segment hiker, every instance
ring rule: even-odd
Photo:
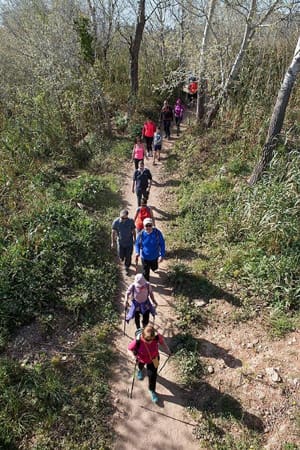
[[[139,162],[144,160],[145,156],[148,157],[145,154],[145,149],[140,137],[138,135],[135,140],[135,142],[132,153],[131,162],[135,161],[134,162],[136,171],[138,168],[138,166]]]
[[[191,104],[193,104],[197,97],[198,85],[198,83],[196,77],[192,77],[189,79],[188,90],[188,98]]]
[[[117,240],[117,245],[118,255],[121,261],[124,261],[126,274],[129,275],[129,269],[131,265],[131,261],[133,249],[133,245],[136,237],[135,225],[133,219],[128,217],[128,210],[125,209],[120,211],[120,217],[115,219],[112,224],[111,241],[111,248],[113,248]]]
[[[154,403],[158,403],[158,397],[156,391],[157,370],[159,363],[159,346],[162,346],[163,350],[169,355],[172,354],[162,335],[158,333],[156,334],[154,327],[151,325],[147,325],[128,346],[128,349],[137,361],[138,365],[137,380],[143,380],[143,371],[145,364],[147,368],[148,382],[148,388],[150,392],[151,399]]]
[[[129,304],[129,298],[132,297],[130,308],[126,316],[126,320],[127,324],[134,316],[136,327],[138,330],[140,327],[140,314],[142,314],[142,324],[144,328],[149,323],[149,319],[150,313],[154,316],[156,315],[155,307],[157,307],[157,303],[154,297],[153,291],[151,285],[146,280],[142,274],[137,274],[135,277],[135,281],[128,288],[126,292],[126,296],[125,307],[127,311]]]
[[[153,156],[152,149],[154,134],[156,130],[156,126],[154,122],[149,118],[147,118],[146,121],[143,126],[142,133],[143,136],[146,142],[147,154],[148,158]]]
[[[156,131],[154,135],[154,143],[153,141],[154,147],[154,152],[153,165],[157,164],[156,163],[156,157],[159,162],[160,160],[160,154],[162,147],[162,137],[160,127],[157,127]]]
[[[165,100],[162,108],[160,118],[163,123],[165,134],[165,138],[171,139],[170,138],[171,134],[170,131],[171,123],[173,120],[173,111],[167,100]]]
[[[148,217],[152,219],[153,223],[154,227],[155,226],[155,222],[152,209],[150,206],[147,206],[147,199],[146,199],[142,197],[141,202],[141,206],[137,208],[136,213],[133,219],[135,223],[136,231],[139,232],[143,229],[143,220]]]
[[[146,280],[149,281],[150,269],[153,271],[156,271],[158,267],[158,263],[163,261],[165,254],[165,241],[161,231],[154,227],[153,226],[153,222],[151,218],[147,218],[143,220],[144,229],[137,235],[135,244],[136,260],[136,266],[140,255],[141,257],[143,269],[143,274]]]
[[[176,123],[177,132],[177,136],[179,136],[180,130],[180,125],[183,119],[184,106],[183,106],[180,98],[178,99],[177,100],[174,109],[175,125]]]
[[[144,162],[139,160],[139,164],[138,169],[134,172],[133,176],[132,193],[136,192],[137,198],[137,203],[138,207],[141,206],[141,200],[143,196],[146,199],[148,199],[151,187],[152,181],[152,175],[149,169],[145,168],[144,166]]]

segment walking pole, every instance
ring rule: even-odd
[[[137,274],[138,271],[138,255],[135,260],[135,270]]]
[[[137,363],[137,359],[136,358],[133,374],[132,384],[131,386],[130,397],[132,400],[132,395],[134,384],[136,371]]]
[[[161,373],[161,372],[167,363],[171,355],[168,355],[168,356],[164,363],[161,367],[159,371],[158,370],[158,374]]]
[[[125,303],[124,314],[124,328],[123,330],[125,336],[126,321],[127,309],[127,302]]]

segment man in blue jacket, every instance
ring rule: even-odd
[[[145,218],[143,222],[144,228],[137,236],[135,244],[136,260],[136,265],[140,255],[141,257],[143,269],[143,274],[146,280],[149,281],[150,273],[150,269],[153,271],[157,270],[158,266],[158,263],[162,261],[165,256],[165,241],[161,231],[154,227],[153,228],[153,223],[151,218]]]

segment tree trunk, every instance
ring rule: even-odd
[[[273,152],[278,140],[279,135],[281,131],[286,111],[292,89],[300,69],[300,37],[299,39],[294,54],[293,60],[286,73],[278,94],[276,102],[270,122],[268,133],[263,149],[261,158],[255,167],[248,182],[251,187],[260,179],[263,173],[267,168],[273,156]]]
[[[199,68],[200,68],[199,72],[198,91],[197,100],[196,115],[196,119],[198,123],[203,119],[205,112],[206,87],[206,51],[208,42],[209,32],[211,26],[211,22],[217,0],[211,0],[204,30],[201,49],[200,55]]]
[[[257,5],[257,0],[252,0],[251,4],[247,18],[246,23],[243,39],[238,53],[233,64],[229,74],[220,93],[212,107],[208,113],[205,122],[205,127],[210,128],[220,108],[222,103],[226,98],[231,87],[239,72],[245,53],[254,34],[255,29],[253,25],[253,19],[256,11]]]
[[[138,4],[138,10],[137,21],[135,30],[135,34],[130,44],[130,69],[131,91],[131,96],[133,99],[137,96],[139,85],[139,53],[143,35],[146,20],[145,15],[145,0],[140,0]]]

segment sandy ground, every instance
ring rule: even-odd
[[[126,335],[123,334],[124,301],[126,288],[133,281],[135,273],[132,268],[129,278],[123,272],[123,280],[120,291],[120,323],[115,342],[118,355],[118,361],[115,367],[112,388],[115,410],[113,425],[115,432],[115,443],[114,450],[139,450],[149,446],[156,450],[190,450],[203,448],[195,438],[193,432],[196,425],[185,408],[192,403],[200,413],[206,411],[207,402],[216,404],[225,397],[234,409],[242,411],[241,423],[245,429],[257,431],[262,440],[263,448],[267,450],[286,450],[285,443],[299,444],[300,366],[299,329],[280,340],[272,340],[266,330],[265,313],[258,311],[254,319],[236,322],[235,318],[239,311],[237,306],[228,300],[229,296],[224,291],[224,298],[212,299],[202,308],[207,316],[206,327],[197,335],[201,360],[206,367],[210,367],[211,371],[203,376],[203,382],[195,393],[181,388],[171,359],[158,377],[157,390],[160,399],[157,405],[153,404],[149,396],[147,378],[142,381],[135,380],[132,400],[128,397],[131,387],[134,365],[127,353],[127,345],[134,338],[135,326],[133,320],[126,328]],[[176,320],[171,289],[166,286],[166,270],[169,260],[162,263],[157,274],[151,273],[150,280],[159,306],[154,326],[168,339],[176,334]],[[162,161],[154,167],[151,159],[144,164],[152,171],[154,182],[148,204],[152,207],[155,215],[157,228],[164,230],[168,214],[167,186],[169,181],[164,174],[163,166],[169,151],[177,138],[173,137],[171,141],[164,141]],[[129,162],[125,168],[123,198],[132,218],[136,209],[136,196],[131,192],[133,167]],[[242,427],[233,421],[229,433],[239,438]],[[216,420],[222,420],[221,414],[214,410]],[[227,290],[235,295],[234,288],[230,285]],[[161,365],[167,356],[161,353]]]
[[[135,326],[133,319],[126,327],[126,335],[123,334],[123,313],[121,319],[116,344],[118,355],[118,363],[115,369],[113,387],[114,402],[116,409],[114,417],[114,424],[116,436],[115,450],[144,449],[149,446],[157,450],[173,450],[198,449],[199,445],[193,437],[192,433],[194,424],[186,411],[186,406],[189,400],[183,393],[180,387],[176,382],[176,377],[170,360],[166,365],[158,377],[156,390],[159,396],[159,404],[152,404],[148,390],[148,381],[147,377],[142,381],[135,380],[132,400],[128,397],[131,387],[134,364],[127,354],[128,343],[134,338]],[[173,336],[176,332],[172,291],[166,285],[166,270],[167,262],[163,261],[156,274],[151,271],[150,280],[158,306],[155,326],[159,332],[167,338]],[[173,136],[171,141],[164,140],[163,149],[160,162],[153,166],[152,158],[145,162],[145,167],[149,168],[154,179],[148,203],[153,209],[157,227],[164,233],[164,223],[167,217],[167,213],[164,203],[164,188],[163,165],[169,150],[176,138]],[[134,215],[137,206],[136,197],[131,191],[132,183],[133,165],[128,163],[126,167],[126,178],[123,193],[124,202],[130,213],[130,218]],[[121,306],[124,302],[126,288],[134,279],[135,273],[132,269],[129,278],[123,271],[123,276]],[[167,357],[162,351],[161,351],[161,368]],[[141,273],[141,264],[137,270]]]

